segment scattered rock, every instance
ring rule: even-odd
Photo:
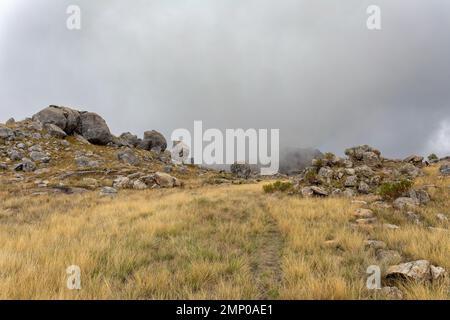
[[[114,188],[123,189],[130,187],[131,183],[130,179],[127,177],[119,176],[121,177],[117,177],[113,182],[113,186]]]
[[[448,222],[449,220],[449,219],[446,215],[442,213],[438,213],[436,216],[437,219],[441,222]]]
[[[140,161],[134,152],[129,148],[126,148],[128,149],[118,151],[116,154],[117,159],[122,162],[132,165],[139,165]]]
[[[345,183],[344,182],[345,187],[356,187],[358,184],[358,177],[355,175],[351,176],[350,176],[346,178]]]
[[[439,169],[441,175],[445,176],[449,176],[450,174],[450,163],[446,163],[442,165],[441,165]],[[1,133],[0,135],[1,137]]]
[[[400,262],[402,258],[399,252],[395,250],[378,249],[376,255],[377,259],[382,263],[389,264],[396,263]]]
[[[50,162],[51,158],[46,154],[42,152],[38,151],[32,151],[30,154],[30,158],[34,161],[43,162],[41,163],[46,163]]]
[[[50,136],[60,139],[62,139],[66,137],[67,135],[62,129],[55,125],[50,123],[46,124],[45,123],[45,128]]]
[[[368,194],[370,191],[370,186],[366,183],[362,181],[359,183],[358,190],[359,192],[364,194]]]
[[[247,179],[250,177],[251,173],[251,169],[249,165],[244,163],[234,163],[230,168],[232,173],[238,177],[243,179]]]
[[[0,125],[0,138],[4,139],[8,139],[14,137],[15,135],[13,130],[3,125]]]
[[[387,269],[386,278],[388,280],[405,280],[426,281],[430,281],[439,279],[445,277],[446,273],[445,269],[440,267],[432,266],[428,260],[418,260],[391,266]]]
[[[115,188],[109,187],[103,187],[100,192],[100,195],[105,196],[115,196],[117,194],[117,190]]]
[[[127,133],[122,133],[119,137],[119,138],[123,144],[129,147],[136,147],[142,141],[136,136],[129,132],[125,132]]]
[[[145,150],[149,150],[158,152],[162,152],[166,150],[167,146],[167,144],[166,140],[162,134],[154,130],[150,131],[148,131],[144,132],[144,139],[138,143],[138,147]]]
[[[374,216],[374,215],[373,211],[369,209],[359,208],[358,210],[357,208],[353,215],[358,218],[373,218]]]
[[[138,179],[133,182],[133,189],[138,190],[142,190],[147,189],[147,185],[145,183]]]
[[[14,170],[17,171],[31,172],[35,170],[36,170],[36,164],[32,161],[29,159],[26,158],[22,159],[22,162],[14,166]]]
[[[23,152],[21,152],[17,150],[13,149],[8,152],[8,157],[13,161],[19,161],[24,157],[22,153]]]
[[[75,158],[75,161],[78,167],[90,167],[95,168],[100,166],[100,163],[97,161],[92,160],[85,156],[80,156]]]
[[[394,208],[399,210],[408,209],[414,209],[419,205],[419,201],[416,199],[414,199],[406,197],[399,197],[401,198],[397,198],[393,203],[393,206]]]
[[[179,180],[172,176],[166,173],[160,172],[156,172],[154,176],[155,182],[161,187],[166,188],[170,188],[178,186],[181,186],[181,182]]]

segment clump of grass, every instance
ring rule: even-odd
[[[378,189],[378,194],[384,198],[389,199],[394,199],[399,197],[406,192],[412,188],[413,182],[405,179],[400,181],[383,183]]]
[[[286,182],[276,181],[276,182],[262,186],[265,193],[273,193],[277,191],[284,192],[288,191],[292,189],[293,185],[291,182]]]

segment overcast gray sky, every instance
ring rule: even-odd
[[[168,137],[175,128],[192,128],[194,120],[202,120],[207,128],[279,128],[282,143],[294,147],[317,147],[324,151],[342,152],[345,147],[365,143],[373,145],[389,156],[401,157],[413,153],[427,153],[433,150],[441,155],[450,153],[450,0],[350,0],[340,1],[318,0],[63,0],[0,0],[0,122],[12,117],[22,119],[50,104],[64,105],[99,113],[104,117],[115,134],[130,131],[140,134],[147,129],[157,129]],[[71,4],[80,5],[82,12],[82,30],[70,32],[66,27],[66,7]],[[380,5],[382,12],[382,31],[369,31],[366,27],[366,9],[371,4]]]

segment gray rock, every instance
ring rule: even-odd
[[[13,149],[8,152],[8,157],[13,161],[20,161],[25,156],[20,151]]]
[[[431,200],[429,195],[425,190],[421,189],[419,190],[410,190],[409,193],[409,197],[413,199],[419,203],[420,204],[426,204],[430,202],[430,200]]]
[[[67,134],[71,134],[78,130],[80,123],[80,112],[67,107],[55,106],[52,105],[44,109],[39,112],[32,117],[33,121],[37,121],[45,125],[52,124],[58,127],[62,130]]]
[[[374,172],[371,168],[366,165],[360,165],[362,166],[355,167],[355,172],[358,177],[364,177],[369,178],[373,177],[375,173]]]
[[[82,136],[78,134],[74,134],[75,139],[79,142],[83,144],[90,145],[91,143]]]
[[[441,175],[448,176],[450,175],[450,163],[446,163],[442,165],[441,165],[439,169]]]
[[[399,197],[401,198],[397,198],[393,203],[393,206],[394,208],[399,210],[408,209],[414,209],[420,204],[418,200],[406,197]]]
[[[412,178],[415,178],[421,175],[423,175],[422,174],[421,170],[417,167],[410,163],[407,163],[405,164],[399,168],[399,172],[402,174],[404,174]]]
[[[91,143],[99,145],[106,145],[112,141],[112,136],[106,122],[102,117],[95,113],[89,112],[82,112],[80,116],[80,127],[79,131],[84,138]]]
[[[50,136],[61,139],[65,138],[67,135],[61,128],[53,124],[49,123],[48,123],[44,126]]]
[[[361,161],[364,159],[364,154],[368,152],[372,152],[376,154],[377,156],[381,155],[379,151],[367,145],[362,145],[360,146],[353,147],[345,150],[345,154],[352,160]]]
[[[362,161],[368,165],[371,166],[377,166],[381,163],[379,155],[372,151],[366,151],[368,152],[363,152],[363,157]]]
[[[44,163],[48,163],[51,159],[48,155],[42,152],[38,151],[32,151],[30,154],[30,158],[34,161],[38,161]]]
[[[138,190],[142,190],[147,189],[147,185],[142,181],[138,179],[133,182],[133,189]]]
[[[421,165],[423,163],[424,157],[415,155],[411,155],[403,160],[404,162],[411,163],[415,165]]]
[[[248,164],[242,163],[234,163],[230,168],[232,173],[238,177],[240,178],[247,179],[250,177],[251,173],[251,168]]]
[[[391,266],[390,266],[386,273],[386,280],[406,280],[425,281],[429,281],[436,280],[442,278],[446,276],[446,272],[444,268],[434,266],[427,260],[418,260]]]
[[[139,165],[140,161],[139,159],[133,151],[129,148],[126,149],[122,150],[121,150],[116,153],[116,156],[119,161],[132,165]]]
[[[17,171],[31,172],[35,170],[36,170],[36,164],[32,161],[29,159],[26,158],[22,159],[22,162],[14,166],[14,170]]]
[[[170,188],[178,186],[181,186],[181,182],[179,180],[172,176],[166,173],[160,172],[156,172],[154,176],[154,179],[157,184],[161,187],[166,188]]]
[[[366,183],[362,181],[359,183],[358,190],[359,192],[364,194],[368,194],[370,191],[370,186]]]
[[[14,131],[11,129],[3,125],[0,125],[0,138],[5,139],[9,139],[15,136]]]
[[[119,140],[120,138],[124,144],[130,147],[135,147],[142,141],[136,136],[129,132],[125,132],[127,133],[123,133],[119,136]]]
[[[93,168],[101,166],[99,165],[101,164],[97,161],[92,160],[85,156],[80,156],[75,158],[75,163],[76,161],[77,166],[82,167],[93,167]]]
[[[317,186],[312,186],[310,187],[313,192],[314,195],[321,196],[328,196],[329,194],[325,189]]]
[[[0,171],[5,171],[9,169],[7,164],[5,163],[0,163]]]
[[[131,186],[131,182],[129,178],[127,177],[119,176],[121,177],[117,177],[113,182],[113,186],[114,188],[123,189],[128,188]]]
[[[344,183],[345,187],[356,187],[358,184],[358,177],[355,175],[347,177]]]
[[[162,134],[154,130],[150,130],[152,131],[148,131],[144,132],[144,138],[143,140],[139,142],[138,147],[145,150],[149,150],[158,152],[162,152],[166,150],[167,146],[167,144],[166,140]]]
[[[115,188],[109,187],[103,187],[100,192],[100,195],[105,196],[115,196],[117,194],[117,190]]]
[[[6,121],[6,125],[12,125],[16,123],[14,122],[16,122],[14,118],[11,118]]]

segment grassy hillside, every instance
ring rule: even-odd
[[[373,208],[381,224],[358,227],[352,225],[353,213],[357,208],[367,206],[346,198],[304,198],[280,193],[264,194],[262,187],[265,183],[238,185],[198,186],[180,189],[123,190],[115,198],[99,197],[98,192],[88,192],[77,195],[41,195],[33,196],[2,191],[0,207],[0,298],[65,299],[93,298],[98,299],[161,299],[165,298],[210,299],[318,299],[384,299],[380,293],[366,289],[366,267],[378,263],[374,251],[366,247],[365,240],[374,239],[384,241],[389,248],[401,252],[402,261],[425,259],[450,271],[450,242],[449,223],[436,220],[436,213],[447,212],[450,201],[449,179],[438,178],[436,167],[426,168],[426,175],[416,181],[417,185],[432,185],[428,189],[433,201],[416,211],[423,217],[424,225],[417,225],[409,221],[402,212]],[[398,283],[406,299],[449,299],[449,278],[433,283]],[[81,269],[82,290],[69,291],[66,286],[66,267],[77,264]],[[396,230],[382,228],[382,222],[401,226]]]

